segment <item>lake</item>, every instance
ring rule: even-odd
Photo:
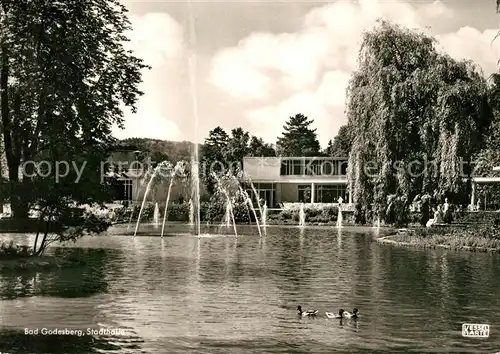
[[[168,238],[150,237],[145,231],[138,237],[121,236],[123,229],[116,229],[105,235],[83,238],[75,244],[52,249],[57,254],[77,253],[88,261],[84,267],[50,272],[0,275],[0,353],[288,353],[471,352],[494,353],[500,351],[500,257],[498,254],[408,249],[376,244],[373,239],[382,234],[373,229],[353,228],[314,228],[308,229],[269,227],[264,238],[241,227],[241,236],[196,237],[169,229]],[[490,324],[490,338],[463,338],[461,332],[463,323]],[[359,320],[333,320],[325,318],[324,311],[337,312],[341,308],[351,311],[356,307],[360,312]],[[318,318],[299,318],[296,312],[297,305],[320,311]],[[41,335],[43,329],[81,330],[84,335]],[[30,236],[3,234],[0,239],[12,238],[19,243],[30,243]],[[100,329],[101,333],[88,335],[87,329]],[[25,334],[26,328],[32,331],[39,329],[39,334]]]

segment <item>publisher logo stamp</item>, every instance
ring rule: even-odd
[[[462,335],[463,337],[484,338],[488,338],[490,333],[490,328],[489,324],[463,324],[462,327]]]

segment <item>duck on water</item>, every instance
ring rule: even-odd
[[[297,308],[298,314],[299,316],[306,317],[312,317],[317,315],[319,311],[317,310],[308,310],[302,311],[302,309],[300,305]]]
[[[358,312],[359,312],[357,308],[354,308],[352,313],[349,313],[351,312],[340,310],[343,311],[342,316],[343,314],[343,318],[348,318],[357,319],[358,317]]]
[[[358,315],[358,311],[359,312],[357,308],[355,308],[352,313],[349,312],[342,309],[340,309],[338,314],[333,313],[329,312],[325,312],[325,315],[328,317],[326,318],[337,319],[344,319],[342,318],[351,319],[357,319]]]
[[[343,310],[345,309],[340,309],[338,313],[339,314],[337,314],[330,312],[325,312],[326,317],[328,318],[335,319],[357,319],[359,310],[355,307],[352,312],[353,313]],[[318,314],[318,310],[309,310],[303,311],[300,305],[297,307],[298,315],[299,315],[303,317],[308,317],[315,316]]]
[[[343,317],[344,310],[342,309],[340,309],[338,314],[333,313],[329,312],[325,312],[325,314],[327,318],[336,319],[342,319]]]

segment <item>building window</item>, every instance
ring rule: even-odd
[[[302,203],[310,203],[311,201],[311,185],[309,184],[307,185],[298,185],[298,201]]]
[[[304,173],[304,160],[298,160],[293,159],[289,160],[283,160],[281,164],[281,168],[280,173],[282,175],[303,175]]]
[[[326,158],[320,159],[312,159],[294,159],[282,160],[280,172],[280,175],[292,175],[327,176],[332,176],[347,175],[347,167],[348,161],[344,160],[330,159]]]
[[[305,162],[305,174],[315,176],[331,176],[346,175],[347,169],[347,161],[343,160],[329,159],[306,159]]]
[[[340,166],[340,175],[347,175],[347,171],[348,161],[344,160],[345,161],[338,161],[338,162]]]
[[[131,179],[127,179],[123,181],[124,193],[124,200],[127,201],[132,201],[133,199],[132,192],[133,194],[133,186],[132,181]]]
[[[324,162],[323,160],[308,160],[306,161],[305,162],[305,174],[308,175],[318,176],[323,174],[322,169]]]
[[[347,199],[347,185],[325,184],[323,185],[315,185],[315,202],[320,203],[336,203],[339,197],[343,197],[342,198],[345,203]]]
[[[254,188],[258,195],[260,200],[265,200],[267,207],[274,207],[276,198],[276,185],[273,183],[255,183]],[[252,189],[251,186],[247,186],[246,189],[247,194],[250,196],[255,205],[257,203],[255,193]]]

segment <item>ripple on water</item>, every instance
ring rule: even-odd
[[[16,342],[32,348],[32,352],[63,353],[128,353],[187,352],[198,353],[313,353],[441,352],[496,352],[500,346],[500,337],[493,330],[489,339],[480,341],[461,337],[461,324],[465,322],[494,324],[500,313],[500,258],[496,255],[402,249],[374,244],[372,234],[343,229],[339,237],[338,230],[324,229],[305,230],[302,236],[297,228],[272,228],[262,240],[257,236],[200,238],[184,236],[160,238],[156,237],[102,236],[82,239],[75,245],[65,248],[60,252],[80,252],[88,261],[87,267],[46,274],[0,275],[0,352],[16,352]],[[68,339],[56,337],[49,339],[21,336],[22,328],[34,326],[124,328],[127,335]],[[337,312],[340,307],[351,311],[355,306],[361,310],[359,321],[326,320],[324,311]],[[321,315],[318,319],[298,318],[295,308],[300,304],[305,308],[318,309]],[[57,348],[65,340],[70,343],[58,352]]]

